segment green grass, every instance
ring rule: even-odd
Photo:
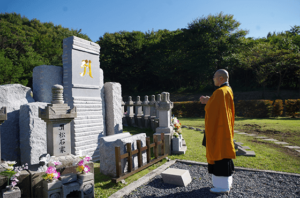
[[[235,117],[235,130],[246,132],[253,133],[260,135],[264,135],[268,137],[276,139],[280,141],[284,141],[290,143],[294,145],[300,146],[300,118],[289,118],[285,117],[269,118],[263,118],[259,119],[255,118],[249,118]],[[191,126],[200,127],[204,128],[204,118],[179,118],[181,123],[184,125]]]

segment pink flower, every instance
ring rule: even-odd
[[[85,157],[84,160],[88,162],[89,162],[91,158],[89,157]]]
[[[52,178],[57,179],[60,177],[60,172],[56,172],[55,174],[54,172],[54,177]]]
[[[14,188],[17,184],[17,182],[13,181],[12,180],[11,184]]]
[[[46,172],[47,174],[56,173],[56,171],[55,167],[50,166],[50,168],[49,166]]]
[[[84,160],[82,160],[78,162],[78,166],[80,166],[84,165]]]
[[[86,173],[90,172],[90,167],[87,165],[85,165],[84,170],[85,174]]]
[[[55,166],[60,165],[61,165],[61,162],[59,161],[53,161],[53,162]]]

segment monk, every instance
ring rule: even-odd
[[[206,147],[206,156],[208,164],[208,171],[212,176],[212,181],[214,188],[209,189],[213,193],[229,193],[232,183],[232,175],[234,171],[234,165],[232,159],[236,159],[236,156],[233,139],[234,133],[234,125],[235,113],[233,97],[233,92],[229,84],[229,75],[227,71],[223,69],[220,69],[215,72],[213,79],[214,85],[220,87],[214,91],[211,97],[207,96],[201,96],[199,101],[203,104],[206,104],[205,109],[205,125]]]

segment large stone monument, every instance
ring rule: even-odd
[[[67,103],[71,108],[76,107],[78,116],[71,123],[71,153],[77,155],[81,153],[84,155],[91,155],[95,161],[100,159],[99,153],[99,138],[106,135],[105,130],[105,126],[103,114],[104,106],[103,77],[103,73],[100,68],[99,56],[100,52],[100,46],[97,44],[74,36],[63,39],[63,75],[64,97]]]
[[[39,108],[39,117],[47,123],[47,152],[52,156],[61,156],[71,154],[71,145],[70,122],[77,116],[76,111],[76,107],[71,108],[66,104],[64,104],[63,97],[63,86],[59,85],[54,85],[52,88],[52,101],[50,105],[49,103],[45,109]]]

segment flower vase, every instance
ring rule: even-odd
[[[172,138],[172,150],[175,151],[179,151],[181,147],[181,140],[178,136],[178,138]]]

